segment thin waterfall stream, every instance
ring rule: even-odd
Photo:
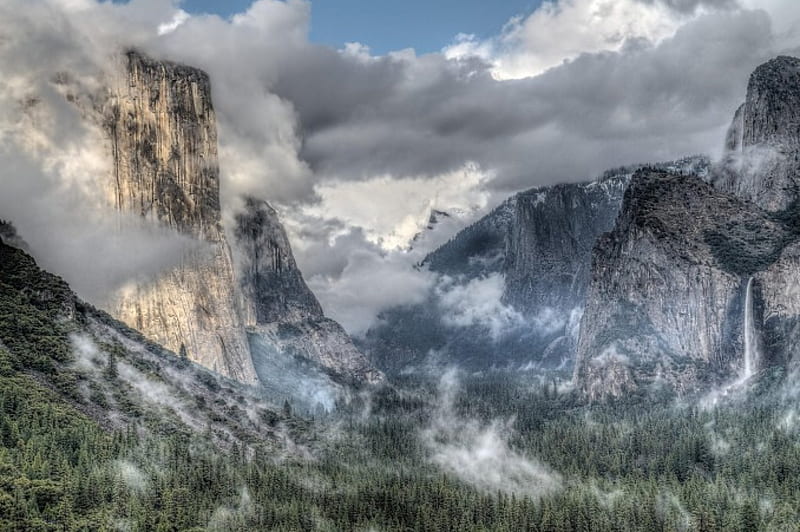
[[[745,298],[744,321],[743,325],[744,329],[744,367],[742,377],[745,380],[749,378],[754,374],[758,357],[758,349],[757,334],[755,329],[752,294],[753,277],[750,277],[747,284]]]

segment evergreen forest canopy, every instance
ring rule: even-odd
[[[456,376],[446,391],[438,380],[423,375],[399,377],[392,385],[360,396],[330,416],[314,419],[301,412],[279,412],[271,423],[293,427],[282,451],[256,442],[219,444],[208,431],[175,430],[175,425],[150,418],[134,394],[116,396],[135,421],[125,428],[110,428],[91,416],[100,395],[80,395],[81,377],[69,370],[74,353],[69,337],[82,326],[81,319],[64,320],[63,302],[70,297],[67,286],[57,278],[40,271],[24,253],[2,245],[3,267],[0,271],[0,530],[707,530],[793,530],[800,519],[800,448],[797,444],[798,419],[788,382],[779,372],[765,372],[749,388],[736,391],[714,406],[712,397],[679,400],[666,391],[603,404],[583,405],[556,381],[531,384],[531,375],[498,372]],[[474,466],[479,474],[483,452],[495,453],[488,466],[543,464],[542,473],[483,481],[461,475]],[[126,356],[120,352],[119,359],[108,357],[100,377],[125,391],[115,365]],[[450,419],[450,428],[435,428]]]

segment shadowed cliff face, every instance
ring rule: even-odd
[[[234,231],[239,275],[239,285],[242,292],[245,323],[250,326],[280,321],[290,322],[310,318],[322,318],[323,314],[321,306],[306,284],[297,266],[285,231],[274,209],[265,202],[249,198],[245,202],[244,212],[237,215]]]
[[[579,388],[592,399],[610,395],[618,396],[644,386],[662,384],[680,392],[698,391],[704,383],[728,383],[742,374],[745,348],[744,338],[745,290],[751,276],[754,280],[754,317],[758,336],[762,335],[765,317],[784,304],[787,280],[779,272],[789,271],[796,258],[787,245],[798,236],[780,220],[751,204],[718,190],[697,177],[643,170],[635,175],[629,187],[614,230],[599,240],[593,252],[592,281],[578,341],[575,376]],[[770,364],[786,353],[765,354],[758,365]]]
[[[232,256],[220,223],[219,184],[216,123],[211,101],[209,80],[206,73],[189,67],[153,60],[130,51],[124,58],[122,70],[112,84],[104,109],[104,124],[111,141],[113,167],[108,196],[119,211],[133,213],[198,239],[204,244],[185,253],[179,266],[163,273],[156,279],[143,279],[120,290],[110,308],[112,314],[175,352],[186,352],[189,358],[221,373],[244,382],[255,382],[257,378],[250,356],[245,330],[236,305]]]
[[[424,305],[387,310],[381,323],[369,331],[363,343],[377,364],[388,371],[399,371],[408,365],[421,364],[431,352],[448,362],[475,368],[518,366],[534,369],[570,368],[574,357],[578,326],[590,280],[592,248],[599,237],[613,227],[622,202],[624,190],[637,167],[611,170],[595,181],[536,188],[515,195],[426,257],[423,265],[451,281],[444,287],[440,286]],[[494,309],[514,316],[513,324],[500,334],[494,334],[481,323],[463,327],[452,327],[452,305],[445,304],[453,290],[472,292],[495,277],[503,283],[501,298]],[[675,172],[707,173],[710,163],[706,157],[690,157],[656,166]]]
[[[698,178],[648,170],[637,174],[630,185],[614,229],[598,241],[593,253],[591,286],[580,330],[575,371],[576,385],[590,398],[617,396],[657,383],[678,391],[698,391],[703,383],[726,383],[748,377],[743,370],[748,351],[758,350],[753,366],[754,372],[772,365],[797,365],[797,346],[800,339],[800,309],[797,304],[800,228],[797,208],[800,161],[800,60],[781,56],[757,68],[750,78],[746,102],[737,110],[725,140],[726,154],[721,165],[712,171],[709,185]],[[748,349],[745,336],[756,339]],[[747,297],[747,285],[752,285],[752,297]]]
[[[583,185],[559,185],[546,189],[539,189],[517,195],[513,229],[510,231],[505,268],[507,290],[504,298],[518,309],[530,312],[542,307],[556,308],[567,313],[575,307],[582,307],[588,282],[591,250],[598,237],[612,228],[629,177],[625,174]]]
[[[279,358],[306,358],[337,377],[356,382],[381,382],[384,376],[374,369],[339,324],[325,317],[317,299],[307,286],[297,266],[287,237],[274,209],[265,202],[247,198],[243,212],[237,215],[234,231],[239,283],[245,322],[248,328],[253,361],[262,381],[270,379],[266,369],[275,366]]]
[[[795,208],[800,196],[800,161],[797,156],[800,145],[800,59],[782,56],[761,65],[754,71],[750,78],[745,102],[736,112],[725,142],[726,156],[715,183],[720,189],[751,201],[766,210],[775,212]]]

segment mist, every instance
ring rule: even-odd
[[[442,376],[439,385],[437,402],[439,406],[433,413],[430,425],[421,432],[421,438],[431,454],[430,460],[445,471],[487,493],[505,492],[537,498],[550,494],[561,489],[563,482],[561,475],[536,459],[521,454],[510,446],[509,439],[512,433],[513,420],[495,420],[488,424],[462,417],[455,411],[455,399],[458,386],[458,372],[451,369]]]

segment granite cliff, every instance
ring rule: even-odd
[[[211,82],[203,70],[150,58],[134,51],[126,53],[103,98],[98,98],[95,113],[108,137],[113,170],[104,193],[109,203],[120,212],[136,215],[155,225],[166,226],[199,243],[186,249],[179,265],[161,273],[157,278],[142,278],[129,283],[115,294],[109,309],[114,316],[168,348],[222,374],[243,382],[269,384],[281,377],[263,369],[263,345],[268,345],[276,356],[304,359],[336,378],[358,383],[380,381],[383,375],[371,368],[340,325],[324,317],[320,304],[307,287],[294,260],[287,236],[274,210],[265,203],[247,199],[233,229],[233,250],[222,224],[216,119],[211,99]],[[262,336],[256,343],[251,340],[254,334]]]
[[[593,251],[591,284],[581,325],[576,358],[575,379],[582,391],[592,398],[622,394],[643,385],[661,383],[679,391],[697,391],[707,382],[718,384],[744,374],[745,317],[747,285],[751,276],[774,261],[792,235],[783,225],[755,206],[716,189],[696,176],[674,174],[643,169],[632,178],[614,229],[598,241]],[[762,284],[756,280],[756,291],[762,290]]]
[[[725,141],[726,157],[705,179],[652,170],[640,171],[632,180],[613,230],[599,240],[593,252],[591,285],[580,331],[574,377],[578,388],[590,399],[622,395],[663,385],[679,392],[701,391],[712,385],[742,383],[772,367],[791,369],[797,365],[798,322],[798,251],[800,244],[797,174],[800,151],[800,60],[781,56],[757,68],[750,78],[746,102],[737,111]]]
[[[178,267],[165,272],[158,279],[142,279],[125,287],[116,295],[110,309],[114,316],[175,352],[186,352],[189,358],[223,374],[244,382],[254,383],[258,379],[250,357],[245,330],[236,305],[232,255],[222,227],[219,197],[219,166],[217,156],[216,122],[208,76],[200,70],[167,62],[152,60],[136,52],[127,52],[123,69],[113,83],[103,110],[105,128],[111,140],[113,168],[108,195],[117,209],[169,227],[205,243],[200,249],[187,251]]]

